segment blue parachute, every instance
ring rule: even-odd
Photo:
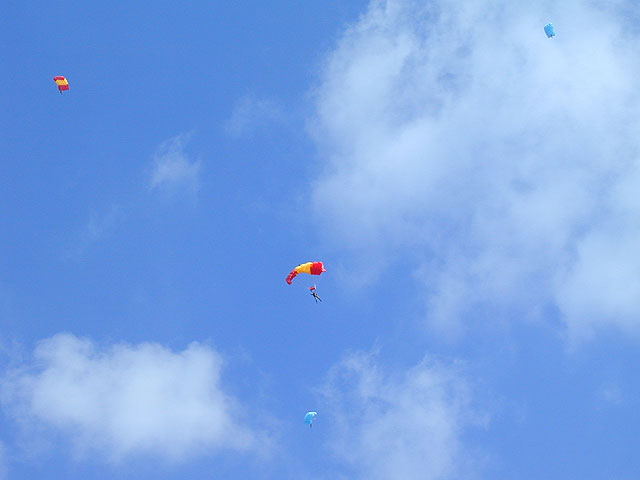
[[[309,411],[311,412],[307,412],[304,418],[305,425],[306,424],[308,424],[311,429],[315,417],[317,414],[317,412],[313,411]]]
[[[544,30],[547,36],[547,38],[551,38],[551,37],[555,36],[555,32],[554,27],[552,23],[548,23],[548,24],[544,26]]]

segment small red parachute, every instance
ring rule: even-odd
[[[290,272],[286,279],[287,284],[292,284],[292,280],[300,273],[305,273],[313,275],[319,275],[326,271],[322,262],[307,262],[296,267]]]
[[[57,85],[60,93],[61,95],[64,90],[69,90],[69,84],[67,80],[64,76],[55,76],[53,79]]]
[[[314,285],[309,288],[311,294],[315,300],[316,304],[318,301],[322,302],[322,300],[319,296],[317,292],[316,286]]]

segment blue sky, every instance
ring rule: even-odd
[[[113,4],[19,2],[5,7],[0,38],[5,86],[0,141],[0,348],[0,478],[173,478],[280,479],[635,478],[640,472],[636,448],[639,398],[640,260],[636,247],[640,229],[638,14],[632,1],[472,1],[382,1],[266,2]],[[322,259],[328,271],[316,279],[301,274],[290,287],[283,280],[295,264]],[[65,74],[72,89],[60,96],[51,77]],[[316,305],[306,289],[315,281],[324,302]],[[302,423],[307,410],[319,412],[312,431]],[[558,36],[547,40],[542,26],[552,20]]]

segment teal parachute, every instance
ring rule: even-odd
[[[311,412],[307,412],[304,418],[304,422],[311,428],[315,417],[317,416],[317,412],[313,411],[309,411]]]
[[[554,27],[552,23],[548,23],[548,24],[544,26],[544,30],[547,36],[547,38],[551,38],[551,37],[555,36],[555,32]]]

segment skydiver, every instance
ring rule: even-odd
[[[315,286],[310,288],[310,294],[314,297],[316,304],[318,301],[322,302],[322,300],[317,293],[316,288]]]

